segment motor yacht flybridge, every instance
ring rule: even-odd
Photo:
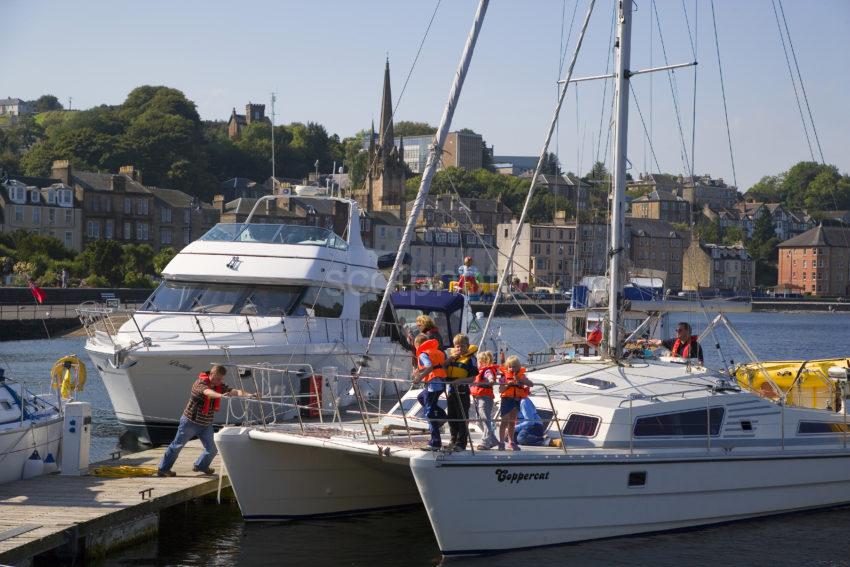
[[[265,424],[222,429],[215,437],[244,517],[251,520],[293,518],[350,513],[423,503],[441,551],[447,555],[492,552],[696,526],[850,503],[850,456],[847,413],[848,371],[847,367],[812,368],[806,379],[821,379],[827,396],[802,408],[789,393],[797,380],[782,388],[763,370],[760,380],[771,381],[768,396],[750,380],[736,381],[733,369],[709,370],[696,361],[625,349],[621,267],[629,80],[641,71],[630,70],[629,55],[633,0],[619,0],[615,66],[614,159],[608,305],[600,356],[575,356],[528,372],[534,384],[530,398],[540,410],[546,432],[544,445],[518,451],[475,450],[436,452],[419,450],[427,424],[413,390],[386,416],[361,412],[358,420],[288,425]],[[445,113],[439,126],[417,200],[427,192],[435,154],[442,146],[488,2],[481,0]],[[535,186],[595,1],[591,1],[530,188]],[[360,369],[359,376],[384,381],[402,390],[409,384],[406,374],[377,376],[372,369]],[[722,312],[708,326],[725,325],[741,348],[755,358]],[[247,407],[256,402],[229,400]]]
[[[270,400],[328,387],[342,407],[354,401],[344,376],[359,365],[393,374],[410,368],[410,356],[403,332],[394,321],[392,310],[387,311],[376,331],[367,361],[362,358],[387,281],[378,266],[376,254],[361,243],[360,210],[355,201],[311,193],[314,199],[328,199],[347,212],[341,235],[324,227],[253,223],[219,224],[179,252],[163,271],[163,282],[134,314],[126,314],[95,307],[81,309],[81,317],[89,334],[85,348],[104,381],[119,422],[148,443],[170,442],[192,381],[213,362],[271,365],[288,369],[288,375],[271,384],[258,384],[244,376],[240,387],[249,391],[262,387]],[[414,298],[405,298],[402,303],[408,318],[420,312],[433,314],[445,337],[461,331],[461,320],[472,321],[467,303],[418,308]],[[382,383],[360,383],[363,396],[368,400],[380,398]],[[293,409],[277,410],[276,418],[293,417]],[[240,381],[235,376],[227,378],[233,383]],[[229,416],[219,415],[222,424]]]

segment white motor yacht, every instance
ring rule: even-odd
[[[290,369],[290,374],[274,383],[255,384],[253,380],[228,376],[229,382],[249,391],[262,387],[265,394],[281,399],[294,392],[306,395],[321,375],[345,376],[360,364],[387,280],[378,268],[376,253],[363,247],[360,229],[360,210],[354,200],[318,196],[333,201],[348,211],[341,235],[323,227],[249,223],[217,225],[198,240],[185,247],[163,270],[163,281],[138,311],[127,315],[103,308],[82,308],[79,313],[88,333],[86,348],[107,389],[118,420],[145,442],[164,443],[171,440],[193,381],[214,362],[236,364],[263,364]],[[410,368],[410,355],[401,332],[388,309],[364,366],[384,372],[407,372]],[[461,295],[450,294],[461,301],[461,311],[442,312],[435,319],[445,340],[461,330],[461,319],[474,323]],[[354,401],[342,380],[334,384],[324,381],[343,406]],[[364,382],[360,384],[368,400],[380,397],[380,386]],[[240,421],[221,412],[219,423]],[[291,409],[277,413],[276,419],[294,416]],[[416,305],[406,298],[404,308],[416,310]]]

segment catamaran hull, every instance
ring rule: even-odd
[[[119,422],[138,437],[141,442],[157,445],[169,443],[173,438],[192,384],[200,372],[207,371],[212,363],[225,361],[225,356],[219,351],[208,351],[202,348],[167,353],[138,351],[115,364],[115,355],[87,347],[88,353],[103,380]],[[344,377],[356,363],[351,353],[332,353],[336,345],[328,344],[325,353],[316,345],[311,345],[311,354],[305,354],[303,347],[290,353],[279,352],[271,354],[252,349],[231,350],[229,363],[234,365],[281,364],[311,368],[316,375],[328,367],[335,367],[339,374],[338,391],[343,394],[340,403],[353,402],[353,398],[345,395],[351,384]],[[376,373],[386,371],[388,360],[392,361],[389,369],[397,375],[410,370],[410,358],[396,345],[378,345],[372,357],[372,366]],[[290,376],[276,374],[278,390],[289,394],[292,389],[299,390],[301,386],[294,374]],[[251,392],[255,390],[253,378],[242,380],[229,375],[226,381],[233,386]],[[369,387],[368,380],[363,380],[364,397],[377,397],[380,386]],[[216,423],[223,426],[229,419],[224,407],[216,417]],[[291,409],[288,416],[277,406],[278,418],[293,417]],[[239,423],[238,419],[230,414],[229,424]],[[292,403],[292,398],[283,400]],[[239,415],[244,410],[239,406]]]
[[[658,459],[601,457],[553,458],[523,461],[521,457],[486,463],[425,457],[411,459],[411,468],[443,555],[471,554],[511,550],[658,531],[673,530],[850,503],[850,452],[828,455],[758,456],[731,458]]]
[[[227,427],[216,433],[216,443],[245,520],[284,520],[321,516],[353,514],[419,504],[420,498],[407,461],[381,458],[376,455],[377,448],[373,446],[366,451],[330,449],[334,441],[273,434],[264,439],[262,431],[238,427]]]

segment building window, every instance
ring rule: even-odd
[[[72,194],[71,190],[64,189],[59,191],[59,199],[60,205],[65,206],[71,206],[73,201]]]
[[[160,238],[161,244],[171,244],[172,240],[172,229],[167,227],[162,227],[160,230]]]
[[[131,240],[133,236],[133,226],[132,222],[124,222],[123,237],[126,240]]]
[[[107,239],[114,239],[114,219],[108,219],[105,221],[104,232],[104,237]]]
[[[124,201],[124,214],[132,214],[132,200],[129,198],[125,198]]]
[[[50,225],[55,224],[56,216],[56,211],[54,208],[50,208],[49,210],[48,208],[48,221]]]
[[[73,233],[70,231],[65,231],[64,236],[64,244],[67,248],[71,248],[73,245]]]
[[[144,241],[148,240],[148,224],[144,222],[138,222],[137,225],[137,240]]]
[[[503,236],[504,238],[508,238],[508,232],[509,232],[507,228],[505,228],[503,232]]]
[[[34,191],[30,191],[30,202],[33,203],[39,203],[39,192],[36,190],[32,190]]]
[[[53,189],[48,189],[47,194],[47,204],[52,205],[56,203],[56,191]]]
[[[385,237],[386,235],[386,227],[384,226],[380,226],[378,232],[380,237]]]
[[[161,222],[166,223],[171,223],[172,219],[172,212],[171,208],[166,207],[161,209]]]
[[[184,219],[183,220],[184,224],[191,224],[191,212],[188,208],[183,211],[183,215]]]
[[[184,244],[189,244],[191,241],[191,228],[187,227],[183,229],[183,240]]]
[[[93,220],[89,220],[87,223],[87,237],[90,238],[95,239],[99,238],[100,234],[100,226],[98,221]]]
[[[41,220],[41,209],[38,207],[36,207],[32,209],[32,220],[33,224],[40,224]]]
[[[65,223],[68,224],[72,224],[73,220],[73,211],[71,210],[66,210],[64,211],[65,215]]]
[[[138,215],[148,215],[148,199],[138,199],[136,209]]]

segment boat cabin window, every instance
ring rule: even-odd
[[[587,377],[576,380],[576,383],[593,389],[602,390],[614,388],[616,384],[610,381],[592,377]]]
[[[705,436],[710,418],[710,434],[714,436],[719,435],[720,428],[724,414],[724,407],[711,408],[708,417],[705,409],[657,415],[638,418],[635,423],[634,430],[634,437],[671,436]]]
[[[341,316],[343,308],[343,291],[338,289],[322,286],[311,286],[306,289],[291,315],[330,318],[337,318]]]
[[[840,433],[844,431],[845,427],[843,423],[815,422],[816,421],[801,421],[798,425],[798,434],[809,434],[832,433]]]
[[[571,414],[568,419],[563,431],[564,435],[587,437],[594,437],[598,430],[600,421],[599,417],[577,414]]]
[[[413,340],[419,332],[416,322],[416,318],[420,315],[425,314],[432,318],[439,332],[443,342],[443,347],[447,348],[451,346],[451,341],[453,336],[452,331],[459,332],[461,315],[460,312],[456,312],[447,317],[445,313],[440,311],[431,311],[408,308],[396,308],[395,310],[397,323],[407,337],[409,343],[413,345]],[[450,321],[453,326],[449,327]]]
[[[4,410],[10,410],[13,408],[12,407],[11,403],[5,400],[0,400],[0,407]]]
[[[307,310],[302,308],[298,313],[298,300],[306,301],[311,308],[316,301],[316,288],[306,288],[302,286],[284,286],[225,284],[215,284],[204,282],[186,282],[164,281],[153,293],[139,311],[235,314],[257,316],[305,315]],[[316,316],[331,317],[338,317],[342,310],[342,291],[325,288],[316,307]]]
[[[321,246],[341,250],[348,250],[348,243],[330,230],[325,228],[312,226],[265,224],[261,223],[239,224],[218,223],[199,239],[205,241],[246,242]]]

